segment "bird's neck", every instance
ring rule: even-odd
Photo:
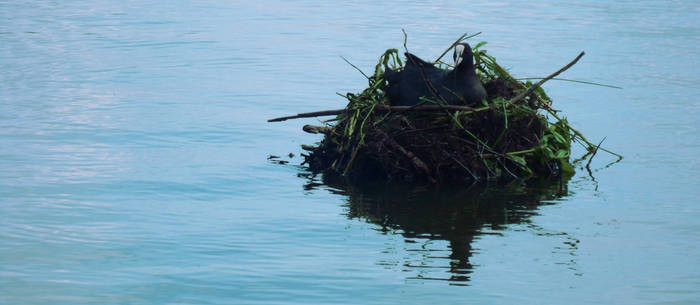
[[[474,68],[473,64],[465,63],[463,64],[458,66],[452,71],[457,79],[458,80],[467,79],[474,76],[475,74]]]

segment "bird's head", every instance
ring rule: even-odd
[[[455,64],[455,68],[463,64],[469,66],[473,66],[473,53],[471,48],[468,43],[460,43],[455,46],[455,50],[453,56]]]

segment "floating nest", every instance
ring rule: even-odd
[[[588,155],[594,154],[600,146],[591,143],[552,108],[552,101],[540,86],[576,63],[584,53],[563,68],[536,83],[518,80],[509,74],[483,47],[483,41],[473,48],[475,67],[489,98],[478,105],[449,105],[436,98],[424,98],[421,104],[413,106],[392,106],[385,93],[388,85],[383,76],[388,67],[400,71],[404,66],[397,49],[389,49],[380,58],[373,75],[367,77],[369,86],[360,93],[348,93],[343,96],[349,101],[344,109],[306,113],[269,120],[278,121],[295,118],[335,115],[332,119],[325,121],[325,126],[304,126],[304,131],[324,135],[324,139],[315,145],[301,145],[308,153],[302,154],[309,169],[327,175],[338,175],[354,180],[407,181],[437,183],[457,183],[490,180],[516,179],[535,176],[559,176],[573,174],[570,158],[572,141],[577,140],[587,148]],[[438,59],[434,62],[440,68],[449,69],[450,65]],[[443,55],[466,38],[464,34],[448,48]]]

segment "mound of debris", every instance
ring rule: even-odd
[[[308,153],[303,155],[309,170],[327,175],[341,175],[352,180],[371,180],[452,183],[523,178],[533,176],[556,176],[574,173],[569,161],[572,140],[578,140],[593,154],[599,147],[589,142],[551,107],[551,100],[540,86],[572,66],[584,55],[583,51],[571,62],[556,72],[534,84],[515,79],[485,50],[483,41],[471,49],[473,56],[473,69],[489,97],[478,102],[455,103],[455,97],[445,97],[452,92],[430,75],[446,75],[457,69],[439,59],[432,63],[415,60],[414,55],[407,53],[408,62],[402,62],[397,49],[389,49],[380,58],[373,75],[368,76],[368,88],[357,94],[347,93],[348,105],[343,109],[306,113],[269,120],[273,122],[296,118],[336,115],[324,126],[305,125],[303,131],[325,135],[323,140],[315,146],[302,145]],[[398,103],[386,93],[398,90],[385,78],[403,71],[412,78],[420,77],[419,84],[426,94],[416,103]],[[443,55],[456,46],[463,45],[464,35],[444,51]]]

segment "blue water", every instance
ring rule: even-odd
[[[380,5],[374,1],[332,3],[321,1],[265,1],[249,2],[196,1],[0,1],[0,304],[533,304],[697,304],[700,300],[700,145],[698,117],[700,113],[700,8],[695,1],[585,1],[563,4],[556,1],[503,2],[483,1],[426,3],[412,0]],[[318,122],[317,118],[267,124],[269,118],[301,112],[341,108],[345,103],[335,92],[360,91],[367,84],[361,75],[338,57],[342,56],[369,72],[384,49],[402,47],[402,27],[408,32],[408,48],[423,58],[435,58],[461,33],[484,32],[471,42],[488,41],[487,50],[519,77],[542,77],[560,68],[584,49],[587,55],[561,77],[619,85],[623,90],[552,81],[545,86],[554,103],[586,136],[627,157],[621,162],[605,168],[615,158],[599,152],[592,163],[593,177],[581,168],[571,180],[541,185],[515,185],[433,190],[382,188],[367,190],[325,185],[299,167],[300,144],[311,144],[320,138],[302,133],[301,125]],[[292,161],[288,166],[266,160],[270,154]]]

